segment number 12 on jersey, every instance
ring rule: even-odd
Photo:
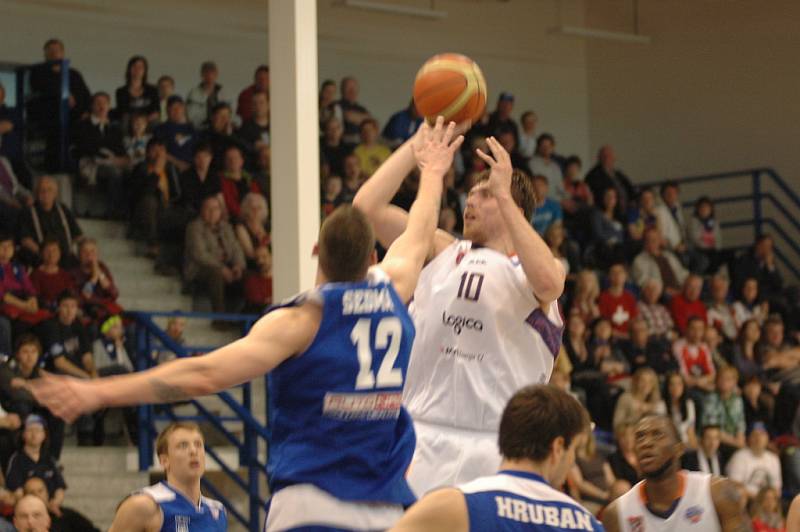
[[[350,336],[352,343],[356,346],[359,365],[359,371],[356,378],[355,389],[385,388],[402,386],[403,382],[402,369],[393,367],[400,350],[402,330],[402,325],[398,317],[387,317],[381,319],[378,323],[375,336],[374,348],[379,350],[386,349],[386,351],[376,376],[372,371],[372,364],[373,354],[371,338],[371,326],[372,320],[368,318],[360,318],[352,330]]]

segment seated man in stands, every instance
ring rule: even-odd
[[[42,327],[42,336],[45,349],[45,366],[47,370],[80,378],[96,378],[97,374],[92,356],[91,341],[88,331],[78,320],[79,300],[77,293],[66,291],[59,296],[56,317],[44,323]]]
[[[717,328],[727,341],[735,341],[738,335],[738,328],[736,324],[734,307],[728,299],[730,283],[727,277],[721,274],[716,274],[711,278],[710,285],[710,299],[707,305],[707,316],[708,324]]]
[[[43,448],[46,439],[47,431],[44,419],[37,415],[31,415],[26,418],[22,438],[22,445],[11,457],[6,474],[6,484],[8,489],[14,493],[18,499],[22,498],[24,493],[23,488],[25,483],[29,478],[34,476],[44,479],[48,489],[48,493],[52,494],[47,504],[48,509],[52,512],[58,514],[65,495],[66,486],[59,467],[55,461]]]
[[[774,488],[780,494],[782,487],[782,477],[780,460],[777,455],[768,449],[769,441],[769,435],[764,424],[756,421],[750,428],[746,447],[735,452],[726,466],[726,474],[730,479],[743,484],[751,501],[762,488],[769,487]]]
[[[49,516],[52,523],[52,530],[59,532],[98,532],[98,530],[90,520],[75,510],[67,507],[61,506],[57,514],[51,509],[48,510]],[[31,495],[36,497],[47,505],[50,503],[50,496],[46,482],[41,478],[36,476],[32,476],[24,483],[23,488],[24,495]]]
[[[231,119],[231,111],[230,107],[227,103],[221,102],[214,106],[211,111],[208,128],[201,133],[200,140],[207,142],[211,145],[214,159],[212,163],[213,168],[217,169],[221,168],[224,157],[225,151],[227,147],[233,144],[238,145],[240,141],[232,135],[233,127]]]
[[[17,503],[14,508],[14,514],[13,518],[14,526],[10,529],[22,532],[46,532],[51,530],[51,522],[48,511],[47,505],[40,499],[31,495],[24,495]],[[3,525],[0,530],[6,531]],[[4,526],[5,521],[1,521]]]
[[[236,113],[241,117],[242,124],[251,119],[254,112],[255,103],[253,99],[254,95],[258,92],[264,92],[269,98],[270,78],[269,65],[259,65],[256,69],[254,75],[254,83],[242,90],[238,95]]]
[[[198,140],[198,136],[194,128],[188,121],[186,115],[185,103],[179,95],[173,95],[167,99],[167,108],[168,120],[154,130],[154,136],[165,143],[167,154],[167,160],[181,172],[187,170],[191,165],[194,147]]]
[[[241,141],[247,152],[248,161],[252,164],[255,160],[255,158],[258,148],[270,145],[270,115],[269,96],[267,92],[263,91],[258,91],[252,94],[253,112],[251,117],[244,121],[236,133],[237,138]]]
[[[632,265],[632,277],[639,286],[643,286],[648,279],[655,279],[661,282],[664,293],[671,297],[679,293],[684,282],[689,273],[683,266],[675,255],[670,251],[663,249],[663,238],[658,228],[653,227],[645,230],[643,251],[636,256]]]
[[[721,444],[730,449],[744,448],[746,423],[745,417],[744,402],[737,388],[739,374],[736,368],[731,366],[725,366],[718,371],[716,382],[716,389],[713,393],[706,395],[703,405],[703,415],[701,425],[716,425],[720,427]]]
[[[681,334],[685,333],[689,318],[694,317],[700,317],[704,322],[707,321],[707,309],[700,297],[703,285],[703,279],[699,275],[691,274],[686,279],[681,293],[674,296],[670,302],[670,308],[672,317],[678,330]]]
[[[182,208],[192,217],[199,215],[204,198],[214,195],[221,194],[221,187],[219,175],[210,171],[213,155],[213,150],[209,142],[199,142],[195,147],[191,167],[179,176],[180,189],[181,193],[179,203]]]
[[[119,293],[109,268],[99,259],[97,242],[92,238],[86,238],[79,245],[79,265],[71,273],[81,297],[80,305],[85,318],[89,318],[98,325],[108,317],[121,313],[122,309],[116,301]]]
[[[226,308],[225,299],[226,291],[230,292],[239,289],[245,266],[245,258],[230,223],[222,219],[222,205],[217,195],[204,199],[199,217],[189,223],[186,231],[185,246],[184,278],[187,282],[199,282],[211,298],[213,312],[224,312]]]
[[[224,156],[224,165],[221,174],[221,188],[226,210],[229,217],[233,220],[239,220],[241,213],[241,205],[244,198],[249,192],[261,193],[260,189],[251,176],[244,168],[244,156],[240,147],[235,145],[230,145],[225,149]]]
[[[98,92],[92,96],[91,115],[77,123],[73,136],[75,143],[75,154],[79,160],[80,175],[88,185],[92,187],[101,182],[106,182],[108,188],[107,201],[107,215],[119,215],[121,202],[123,198],[123,178],[129,167],[130,163],[124,144],[122,130],[108,119],[111,106],[110,96],[104,92]]]
[[[78,263],[74,251],[74,245],[82,239],[83,234],[71,210],[65,205],[57,201],[58,193],[58,185],[55,179],[49,176],[41,176],[35,188],[35,194],[36,200],[31,207],[23,211],[20,219],[19,230],[22,247],[20,260],[29,264],[38,264],[40,260],[40,247],[46,238],[54,238],[58,240],[61,248],[62,266],[70,267]],[[26,257],[22,256],[24,251]]]
[[[38,296],[41,307],[52,312],[56,310],[58,302],[58,296],[65,290],[75,290],[75,281],[72,275],[60,266],[61,252],[58,240],[51,238],[46,238],[41,247],[42,264],[31,273],[31,281]]]

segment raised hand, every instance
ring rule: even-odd
[[[486,141],[492,156],[488,155],[478,148],[476,152],[481,159],[490,167],[490,174],[488,182],[490,192],[496,197],[500,197],[506,195],[510,195],[513,169],[510,156],[508,153],[494,137],[488,137]]]
[[[88,381],[75,378],[51,374],[43,372],[43,377],[30,381],[28,385],[31,392],[39,403],[45,406],[55,415],[70,423],[76,420],[80,415],[98,410],[102,406],[99,399]]]
[[[451,166],[455,152],[462,144],[464,139],[462,135],[453,139],[456,126],[455,122],[450,122],[445,129],[443,117],[438,117],[435,125],[432,129],[425,123],[420,129],[418,136],[412,146],[418,166],[423,173],[427,171],[443,176]]]

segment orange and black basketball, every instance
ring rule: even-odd
[[[477,63],[463,55],[452,53],[435,55],[425,62],[417,73],[414,85],[413,96],[416,107],[419,113],[428,119],[433,119],[438,116],[442,116],[448,121],[461,122],[465,120],[477,121],[483,114],[487,99],[487,91],[485,79]]]

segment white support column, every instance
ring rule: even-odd
[[[311,256],[318,234],[320,220],[318,84],[317,43],[317,0],[269,0],[269,45],[272,158],[271,176],[274,300],[278,301],[314,285],[317,261]]]

